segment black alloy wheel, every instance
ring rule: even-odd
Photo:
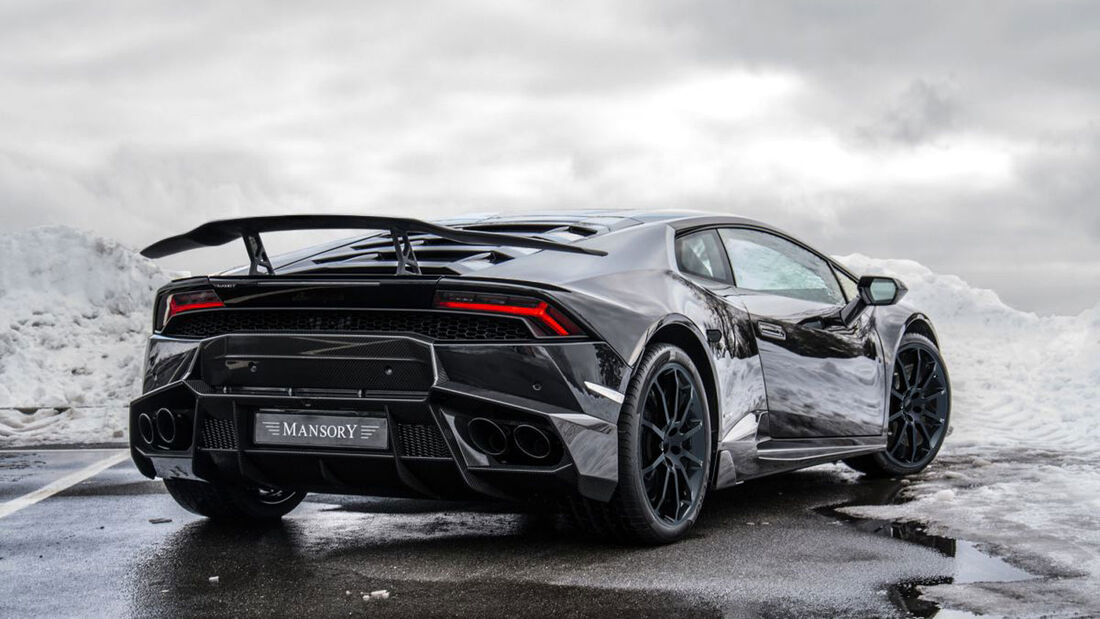
[[[947,430],[947,419],[949,403],[948,384],[944,370],[938,354],[934,354],[920,345],[910,345],[898,351],[892,379],[888,425],[887,455],[898,464],[904,466],[920,466],[937,451]]]
[[[619,482],[609,502],[604,502],[577,496],[568,501],[568,513],[577,524],[600,536],[634,544],[654,545],[671,543],[684,537],[697,520],[705,500],[713,467],[713,437],[709,406],[702,378],[689,355],[682,348],[666,343],[650,345],[637,365],[623,401],[618,422],[618,460]]]
[[[886,449],[874,454],[847,459],[846,463],[859,471],[876,476],[898,476],[916,473],[928,466],[940,450],[949,428],[951,397],[949,376],[941,355],[933,342],[922,335],[906,334],[902,339],[895,356],[891,380],[886,431]]]
[[[676,362],[669,362],[653,378],[644,401],[639,439],[641,474],[649,504],[656,516],[669,525],[681,524],[695,503],[706,480],[705,461],[709,445],[705,430],[703,396],[698,392],[685,367]]]

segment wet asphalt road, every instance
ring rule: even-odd
[[[827,504],[888,502],[901,489],[899,482],[864,482],[836,467],[823,467],[754,482],[710,495],[702,518],[687,541],[663,548],[629,548],[582,536],[551,517],[520,513],[511,506],[313,495],[280,524],[257,528],[214,524],[179,509],[159,483],[144,479],[127,460],[61,492],[0,519],[0,617],[61,616],[344,616],[361,614],[411,616],[728,616],[737,617],[906,616],[891,599],[899,582],[941,578],[952,574],[952,560],[932,549],[859,530],[814,510]],[[0,505],[114,454],[106,451],[0,452]],[[386,588],[391,599],[363,601],[362,594]],[[155,518],[171,518],[169,523],[151,524]]]

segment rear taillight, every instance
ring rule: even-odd
[[[189,311],[224,307],[224,305],[213,290],[200,290],[196,291],[169,294],[166,300],[164,317],[161,324],[162,328],[175,315]]]
[[[504,314],[526,318],[541,335],[556,336],[569,336],[582,335],[583,331],[571,320],[559,310],[545,301],[529,297],[470,292],[442,291],[436,294],[434,306],[443,309]]]

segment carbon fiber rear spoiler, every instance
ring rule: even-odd
[[[250,275],[256,275],[263,266],[270,275],[275,271],[267,255],[260,237],[263,232],[330,229],[359,229],[388,230],[392,238],[397,256],[397,274],[420,273],[409,238],[410,234],[429,234],[461,244],[507,246],[603,256],[607,252],[528,236],[460,229],[409,218],[345,215],[285,215],[219,220],[206,223],[186,233],[162,239],[140,251],[147,258],[159,258],[195,249],[222,245],[240,238],[244,241],[250,259]]]

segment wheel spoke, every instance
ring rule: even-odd
[[[919,387],[922,391],[927,389],[931,384],[933,379],[937,378],[939,373],[939,368],[937,363],[933,360],[931,364],[931,369],[926,378]]]
[[[934,399],[938,399],[946,394],[946,389],[942,387],[930,393],[922,394],[922,401],[929,401]]]
[[[651,473],[663,462],[664,458],[663,454],[657,456],[653,463],[642,469],[643,476],[647,476]]]
[[[659,378],[653,382],[653,388],[659,392],[657,398],[657,399],[661,405],[666,424],[670,423],[671,419],[668,409],[666,393],[659,383]]]
[[[691,389],[687,400],[683,409],[679,412],[676,423],[676,428],[681,428],[687,421],[687,420],[695,401],[695,390]]]
[[[691,505],[695,502],[697,491],[692,483],[688,472],[681,462],[679,467],[684,481],[684,487],[687,492],[686,500],[682,501],[682,506],[684,509],[685,514],[690,509]]]
[[[896,398],[900,400],[904,400],[905,395],[901,392],[896,389],[891,388],[891,396]]]
[[[681,433],[681,439],[686,442],[689,439],[701,430],[703,426],[702,422],[698,422],[698,423],[688,430]]]
[[[917,434],[916,425],[914,424],[910,426],[910,458],[909,463],[916,462],[917,458],[917,449],[918,445],[917,440]]]
[[[921,416],[925,423],[928,421],[932,421],[937,429],[943,424],[943,419],[936,414],[930,411],[922,411]]]
[[[674,485],[674,507],[673,520],[679,520],[679,514],[681,503],[681,491],[679,477],[676,473],[675,469],[672,470]]]
[[[909,378],[906,371],[905,366],[899,356],[897,363],[897,368],[895,373],[898,379],[902,391],[908,391],[910,388]]]
[[[680,398],[681,385],[678,371],[674,370],[671,372],[673,379],[673,391],[672,414],[670,421],[670,425],[676,424],[680,410],[679,406]]]
[[[932,447],[932,438],[926,426],[923,422],[918,422],[916,426],[929,449],[933,448]]]
[[[895,421],[895,420],[903,417],[905,411],[899,410],[891,413],[888,419],[889,422]]]
[[[664,480],[660,497],[654,505],[655,510],[659,513],[660,512],[660,508],[663,504],[665,500],[668,488],[671,470],[667,463],[664,469],[665,473]]]
[[[899,430],[895,438],[895,443],[890,449],[890,454],[896,458],[899,457],[897,453],[898,449],[903,445],[902,437],[905,433],[906,427],[903,425]]]
[[[690,476],[687,469],[681,460],[674,460],[674,466],[678,475],[682,475],[685,487],[683,488],[687,490],[689,497],[694,497],[695,492],[690,481]]]
[[[682,455],[685,458],[691,461],[700,467],[704,464],[702,459],[701,459],[693,453],[689,451],[684,451]]]
[[[667,437],[667,433],[663,429],[659,428],[649,420],[641,419],[641,424],[644,428],[648,429],[656,434],[659,438],[663,440]]]
[[[915,387],[920,384],[921,366],[921,352],[919,348],[914,349],[915,355],[915,360],[913,366],[913,374],[912,379],[909,383],[910,387]]]

